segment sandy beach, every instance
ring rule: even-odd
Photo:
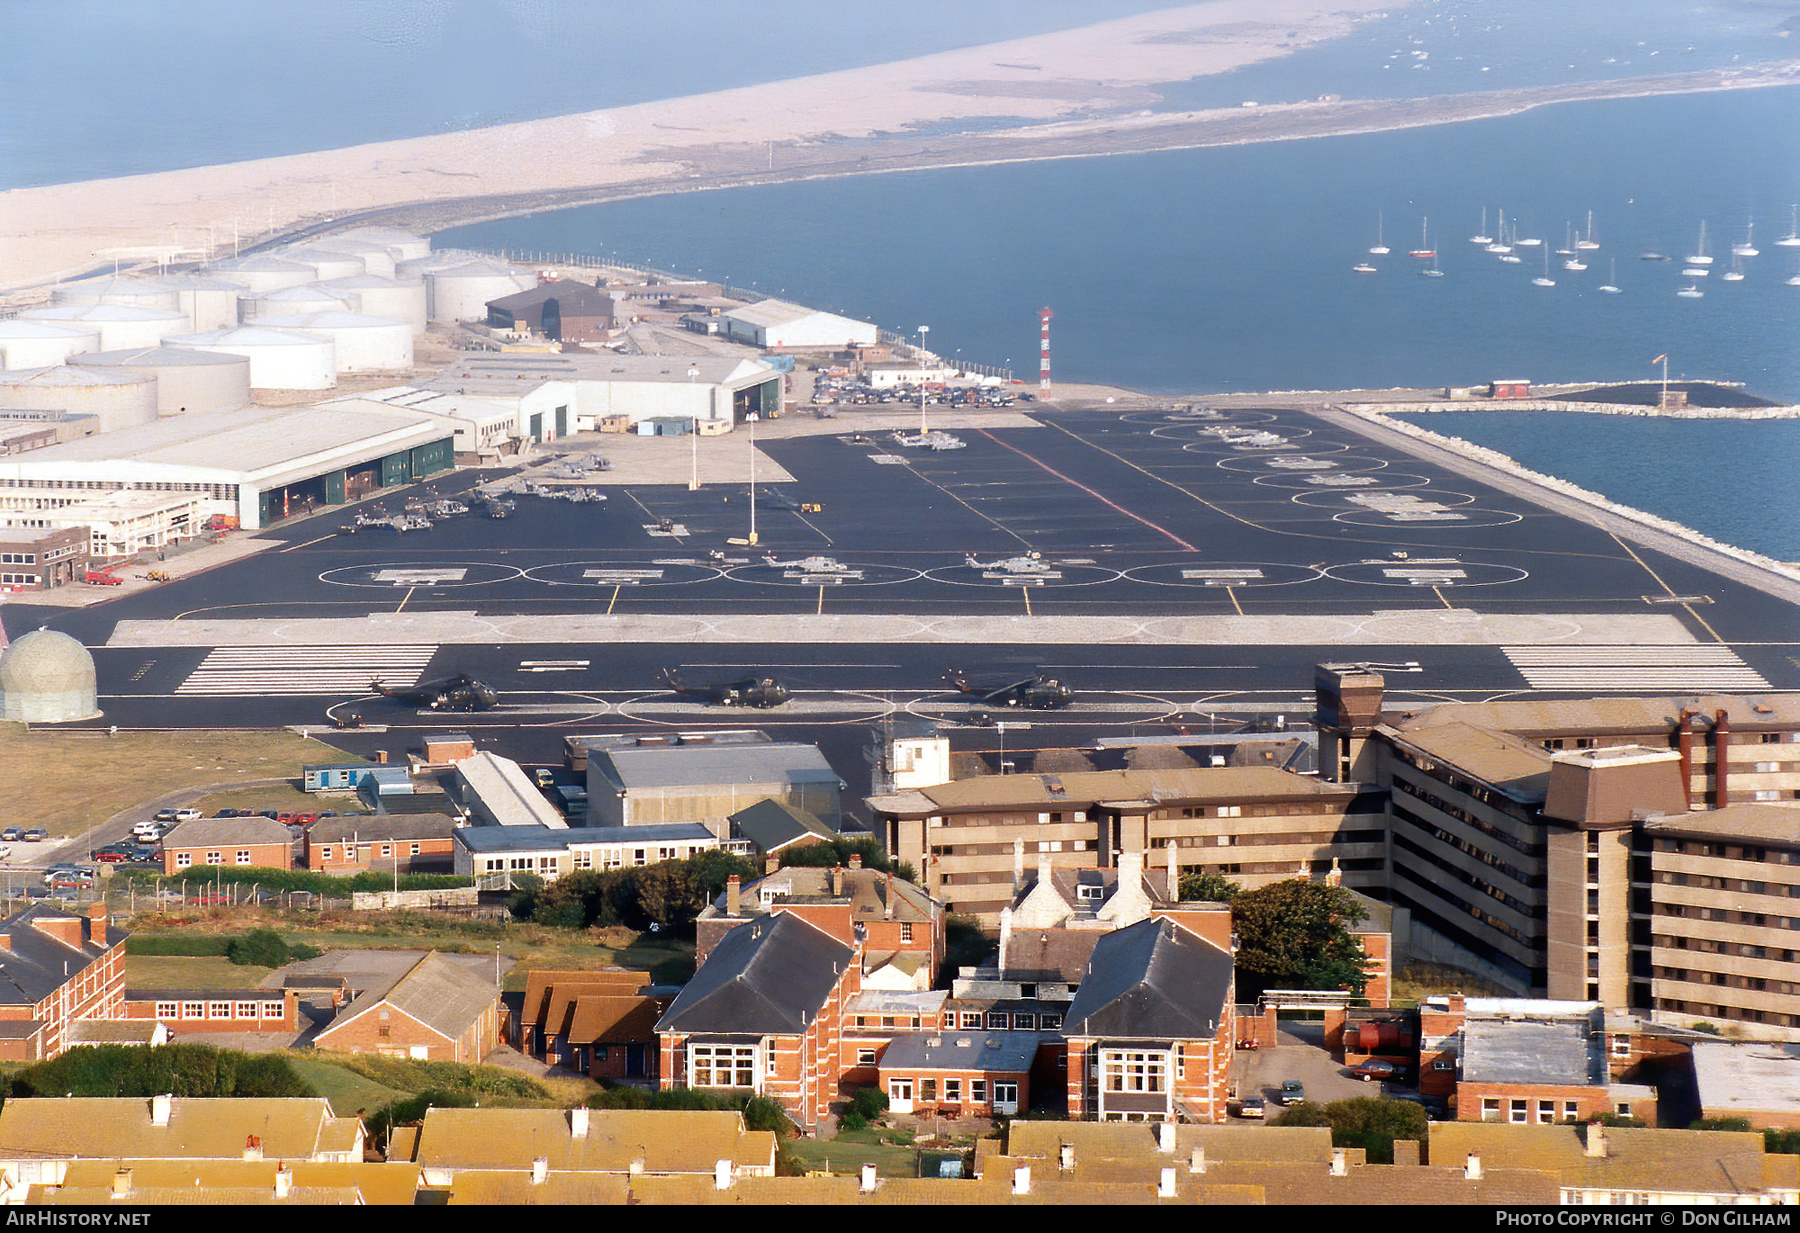
[[[961,118],[1007,116],[1028,124],[1139,107],[1153,100],[1147,86],[1221,72],[1342,36],[1369,15],[1395,6],[1390,0],[1214,0],[1079,28],[863,68],[627,107],[393,142],[179,171],[10,191],[0,195],[0,287],[64,278],[117,258],[129,262],[172,250],[194,257],[209,247],[215,252],[308,222],[418,202],[539,194],[616,185],[661,184],[666,190],[704,174],[690,166],[696,149],[758,150],[766,169],[780,169],[784,156],[820,143],[862,139]]]

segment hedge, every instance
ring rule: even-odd
[[[52,1060],[26,1067],[11,1078],[12,1096],[146,1097],[164,1093],[184,1097],[304,1097],[316,1094],[292,1069],[285,1055],[243,1052],[194,1043],[180,1043],[151,1048],[111,1045],[75,1047]]]
[[[233,939],[228,936],[132,933],[126,941],[126,954],[133,955],[201,957],[222,957],[226,955]]]
[[[274,892],[304,891],[327,897],[345,897],[355,892],[380,892],[396,889],[392,874],[365,872],[348,877],[306,871],[247,866],[197,866],[178,874],[166,875],[144,870],[124,871],[114,876],[113,883],[129,882],[141,886],[178,886],[185,881],[191,893],[197,893],[207,887],[225,884],[247,887],[254,886]],[[436,890],[474,886],[474,879],[465,875],[413,874],[398,877],[398,890]]]

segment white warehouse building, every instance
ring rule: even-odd
[[[764,349],[841,349],[875,345],[878,340],[877,327],[873,324],[774,299],[768,299],[744,307],[729,309],[722,314],[725,336]]]
[[[541,442],[575,431],[593,431],[607,418],[622,418],[633,424],[649,419],[691,419],[702,432],[724,432],[748,414],[763,414],[780,408],[783,374],[759,359],[698,356],[620,356],[609,352],[591,355],[553,355],[474,352],[464,354],[424,387],[442,393],[521,401],[521,436]]]

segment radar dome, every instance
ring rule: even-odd
[[[57,631],[37,630],[15,640],[0,656],[0,719],[33,723],[58,723],[98,718],[95,664],[90,652],[75,638]]]

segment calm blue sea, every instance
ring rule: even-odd
[[[1033,368],[1039,307],[1054,308],[1056,375],[1173,393],[1649,377],[1651,357],[1668,352],[1672,375],[1740,380],[1762,394],[1800,402],[1800,287],[1785,286],[1795,252],[1774,247],[1800,197],[1800,87],[1584,104],[1441,128],[1246,147],[847,179],[630,202],[463,229],[437,237],[440,244],[609,253],[835,309],[907,333],[929,324],[933,349],[991,363]],[[884,61],[1163,7],[1157,0],[918,0],[905,6],[781,0],[750,10],[713,0],[608,7],[565,0],[206,0],[69,0],[14,6],[0,54],[11,103],[0,111],[0,187],[53,183],[325,148],[630,103]],[[1170,108],[1317,96],[1402,96],[1711,68],[1796,55],[1785,8],[1753,0],[1589,0],[1573,7],[1534,0],[1415,0],[1327,46],[1167,90]],[[1758,529],[1796,523],[1800,480],[1772,475],[1768,506],[1734,522],[1682,498],[1709,432],[1738,431],[1731,448],[1759,458],[1793,459],[1792,425],[1680,425],[1700,440],[1666,436],[1660,423],[1545,416],[1522,439],[1565,442],[1526,462],[1745,545],[1792,559],[1800,550]],[[1468,243],[1486,212],[1490,232],[1500,209],[1552,249],[1592,211],[1601,249],[1579,275],[1554,269],[1555,288],[1532,287],[1533,265],[1503,266]],[[1706,279],[1704,299],[1677,299],[1678,267],[1638,261],[1639,251],[1691,252],[1704,219],[1718,262],[1753,223],[1761,251],[1739,284]],[[1428,224],[1445,278],[1421,279],[1407,256]],[[1378,210],[1394,252],[1368,277],[1349,271],[1374,241]],[[1577,457],[1591,453],[1599,476],[1575,473]],[[1610,273],[1624,294],[1596,293]]]

